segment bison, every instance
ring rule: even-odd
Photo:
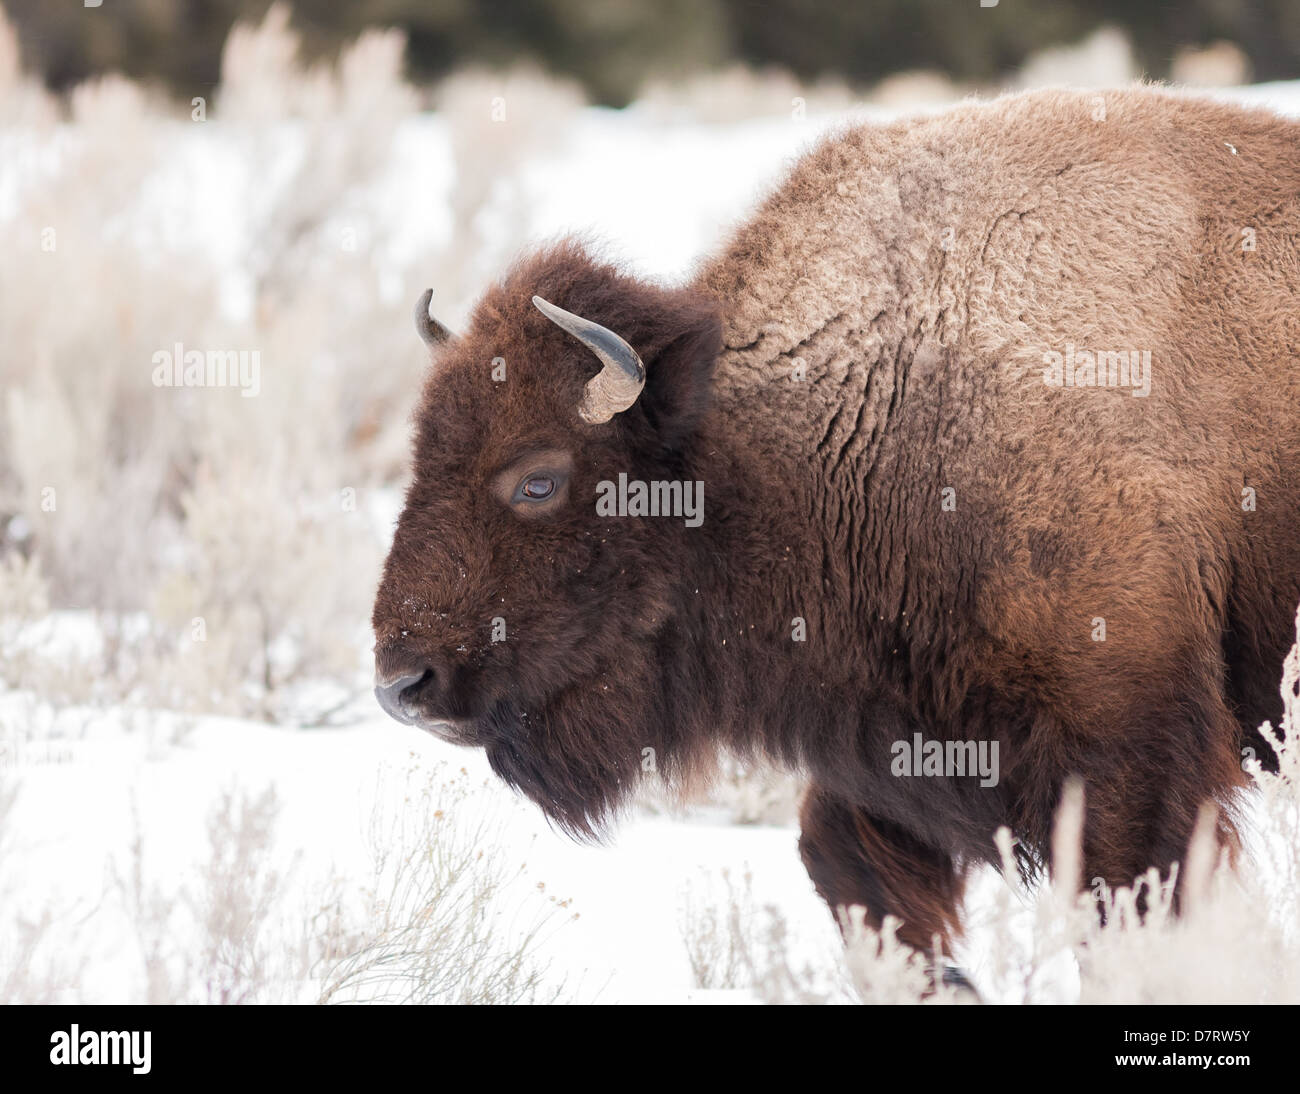
[[[571,834],[594,837],[648,769],[679,785],[704,772],[720,748],[773,761],[806,777],[799,852],[826,903],[901,918],[900,939],[926,952],[959,936],[964,879],[971,865],[995,859],[994,831],[1008,825],[1028,871],[1050,864],[1050,828],[1066,782],[1085,783],[1084,876],[1118,886],[1182,858],[1203,802],[1218,803],[1220,841],[1235,846],[1232,810],[1246,754],[1272,755],[1257,727],[1282,711],[1277,685],[1300,589],[1300,126],[1263,112],[1140,87],[1103,94],[1040,91],[885,125],[852,125],[821,141],[685,285],[652,285],[566,239],[522,260],[484,296],[459,337],[416,309],[433,364],[416,416],[413,475],[374,608],[377,699],[393,717],[486,753],[493,769]],[[701,521],[673,512],[685,488],[699,493]],[[975,771],[976,745],[996,769]]]

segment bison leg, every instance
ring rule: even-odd
[[[1117,730],[1111,740],[1127,739],[1123,748],[1107,743],[1084,753],[1076,769],[1090,773],[1085,785],[1085,816],[1083,834],[1083,884],[1096,891],[1133,886],[1138,877],[1154,866],[1165,879],[1174,863],[1184,863],[1203,803],[1228,801],[1244,781],[1236,751],[1238,728],[1218,692],[1208,688],[1198,700],[1190,687],[1181,707],[1171,699],[1134,714],[1129,724],[1141,728],[1124,736]],[[1235,858],[1239,839],[1230,817],[1220,809],[1216,833],[1218,844]],[[1183,873],[1180,868],[1174,906],[1178,909]],[[1139,909],[1145,909],[1146,899],[1139,899]]]
[[[936,937],[942,954],[951,954],[951,942],[960,935],[960,905],[966,880],[948,853],[926,844],[895,824],[870,815],[866,810],[814,785],[806,794],[801,809],[800,855],[816,888],[844,930],[843,909],[858,905],[865,910],[867,925],[878,929],[887,914],[903,921],[896,937],[924,954],[934,954]],[[944,983],[969,987],[961,971],[949,968],[941,972]]]
[[[1195,806],[1212,797],[1206,788],[1191,788],[1162,808],[1149,793],[1129,792],[1127,787],[1092,787],[1088,789],[1083,840],[1083,884],[1099,896],[1098,911],[1105,919],[1103,899],[1106,889],[1129,888],[1153,866],[1166,881],[1173,865],[1184,863],[1197,819]],[[1230,819],[1220,811],[1216,833],[1219,850],[1227,850],[1231,858],[1235,858],[1239,842],[1237,833]],[[1173,909],[1179,911],[1184,873],[1180,864],[1175,886]],[[1144,915],[1148,902],[1145,891],[1138,894],[1137,909]]]

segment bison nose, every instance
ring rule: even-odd
[[[418,686],[433,673],[427,669],[421,672],[407,672],[386,680],[381,676],[376,677],[375,695],[379,704],[388,715],[401,723],[409,725],[414,724],[414,717],[407,713],[402,702],[403,693]]]

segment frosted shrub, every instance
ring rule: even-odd
[[[155,825],[144,825],[132,799],[133,828],[127,845],[107,863],[105,895],[90,906],[66,898],[34,899],[21,870],[33,839],[15,830],[17,784],[6,764],[0,761],[0,1003],[67,1003],[232,1004],[378,1001],[504,1003],[555,1001],[568,990],[548,973],[542,948],[572,914],[568,902],[546,895],[544,885],[527,881],[524,866],[506,863],[493,819],[473,807],[466,776],[412,771],[404,776],[405,793],[379,797],[366,843],[373,857],[371,883],[365,890],[304,871],[301,856],[283,843],[281,802],[273,788],[251,789],[232,784],[215,794],[202,826],[205,842],[197,853],[173,860]]]
[[[79,949],[67,946],[68,939],[78,940],[78,929],[72,916],[60,916],[47,901],[23,898],[24,868],[23,843],[16,828],[15,809],[21,789],[18,777],[14,773],[13,740],[0,735],[0,1003],[48,1004],[64,1001],[62,996],[76,985],[80,972]]]
[[[717,777],[710,788],[708,800],[722,807],[734,823],[746,825],[775,825],[792,823],[796,819],[803,786],[802,780],[773,766],[754,761],[748,761],[723,756]]]
[[[422,776],[414,772],[408,779],[405,793],[391,810],[379,799],[370,833],[373,879],[359,925],[352,930],[348,944],[325,956],[318,971],[322,1003],[535,1003],[559,1001],[567,989],[551,977],[538,951],[544,941],[570,914],[568,901],[552,897],[521,900],[515,884],[526,868],[506,863],[491,819],[473,810],[467,777],[436,772]]]
[[[707,875],[686,890],[679,924],[682,938],[686,948],[695,987],[702,989],[733,989],[748,986],[753,976],[754,955],[757,945],[755,920],[761,914],[752,894],[752,875],[747,869],[739,881],[734,881],[729,871],[723,870],[718,877],[719,885]]]
[[[307,489],[287,472],[281,476],[236,460],[215,468],[202,465],[193,488],[182,497],[186,535],[183,560],[159,586],[155,617],[172,622],[180,636],[175,658],[164,677],[183,683],[180,695],[158,697],[175,704],[194,694],[204,708],[237,711],[252,708],[275,718],[279,693],[287,684],[322,678],[358,687],[358,650],[366,647],[365,623],[370,593],[377,578],[378,551],[352,496],[345,490]]]
[[[408,319],[414,288],[381,299],[388,244],[371,222],[372,186],[388,165],[393,131],[415,108],[415,92],[401,79],[403,39],[396,33],[366,33],[331,66],[302,67],[285,8],[277,4],[258,27],[237,27],[225,51],[221,92],[184,115],[117,76],[88,82],[67,98],[67,120],[55,129],[10,101],[23,89],[13,33],[0,23],[0,134],[13,153],[2,161],[11,207],[0,206],[0,240],[13,260],[0,266],[0,325],[7,333],[0,361],[0,557],[19,549],[43,577],[49,606],[152,614],[135,632],[131,672],[117,683],[119,696],[178,707],[285,716],[285,685],[328,678],[335,691],[356,693],[365,672],[365,623],[383,549],[377,493],[403,472],[411,398],[418,385],[422,356]],[[256,354],[260,368],[256,389],[158,386],[158,361],[180,343],[185,351]],[[223,196],[203,170],[215,157],[192,155],[200,146],[226,150],[240,217],[228,242],[209,239],[210,202]],[[234,245],[248,258],[233,270],[222,266],[221,248]],[[14,682],[37,688],[45,676],[30,662]]]
[[[27,559],[15,550],[0,556],[0,679],[11,686],[18,686],[21,668],[28,661],[32,640],[32,621],[42,616],[48,609],[48,590],[36,558]]]
[[[254,793],[227,787],[218,797],[207,817],[208,856],[181,873],[161,873],[150,861],[139,821],[125,864],[117,863],[114,875],[118,903],[134,942],[134,955],[144,1002],[155,1004],[237,1004],[293,1001],[307,964],[300,945],[286,945],[296,926],[288,917],[287,872],[275,854],[275,833],[280,807],[273,788]]]
[[[755,1000],[772,1004],[805,1004],[957,1002],[957,991],[940,985],[937,993],[932,992],[926,959],[896,939],[899,921],[889,916],[879,931],[867,926],[862,908],[845,909],[841,937],[827,914],[821,931],[795,930],[775,905],[759,905],[753,895],[748,871],[736,882],[725,869],[716,877],[702,876],[686,892],[680,926],[696,989],[743,989]]]

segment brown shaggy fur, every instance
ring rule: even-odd
[[[374,611],[379,677],[426,673],[407,696],[426,725],[487,750],[494,769],[572,833],[592,834],[639,780],[647,747],[668,779],[690,773],[721,745],[764,755],[809,776],[800,850],[825,899],[903,918],[902,938],[922,948],[957,933],[965,868],[994,856],[993,831],[1010,825],[1030,868],[1044,859],[1062,782],[1074,773],[1086,781],[1085,876],[1117,885],[1182,858],[1202,800],[1230,807],[1245,747],[1270,755],[1255,727],[1280,712],[1277,683],[1300,590],[1300,126],[1257,112],[1136,88],[1096,96],[1037,92],[898,124],[852,128],[819,144],[687,287],[669,291],[619,273],[570,241],[523,261],[480,302],[467,333],[437,354],[418,417],[413,480]],[[596,359],[531,307],[533,293],[616,330],[644,356],[649,385],[636,406],[603,425],[585,425],[574,412]],[[619,476],[705,482],[705,523],[597,516],[595,484]],[[916,732],[937,740],[998,741],[1001,779],[893,777],[890,746]],[[1151,393],[1045,385],[1045,353],[1087,350],[1151,350]],[[574,462],[567,503],[541,519],[523,520],[492,493],[492,479],[539,450],[566,452]],[[493,617],[506,621],[507,641],[489,640]],[[506,359],[508,379],[491,380],[494,357]],[[792,641],[795,618],[806,620],[807,641]]]

